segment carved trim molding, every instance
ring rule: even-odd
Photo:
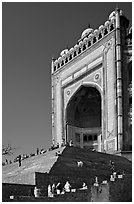
[[[105,55],[109,50],[111,47],[113,43],[113,39],[110,39],[109,41],[105,43],[104,50]]]
[[[71,61],[82,53],[84,52],[98,42],[110,33],[115,29],[115,18],[111,18],[110,20],[105,22],[105,25],[101,25],[97,31],[97,29],[92,33],[86,36],[82,39],[80,39],[76,45],[72,48],[70,50],[66,49],[64,53],[64,54],[54,61],[53,68],[53,72],[55,72],[59,70],[59,69],[63,67]]]

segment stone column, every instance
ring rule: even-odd
[[[122,150],[123,134],[122,119],[123,121],[122,114],[122,81],[121,64],[121,42],[120,25],[120,11],[118,8],[116,11],[116,67],[117,73],[116,71],[117,77],[117,122],[118,126],[117,130],[117,134],[118,138],[117,136],[118,141],[117,143],[118,147],[117,147],[120,152]]]
[[[102,93],[101,98],[101,125],[102,123],[101,131],[102,137],[100,149],[100,152],[103,152],[104,150],[104,146],[105,132],[105,120],[104,119],[105,115],[105,111],[104,113],[105,109],[105,103],[104,99],[105,101],[104,97],[104,93]]]
[[[62,141],[62,103],[61,90],[61,86],[60,79],[58,76],[57,80],[56,89],[56,140],[59,144],[60,145]]]
[[[51,67],[51,108],[52,106],[51,115],[52,113],[51,118],[52,122],[51,120],[52,125],[52,129],[51,134],[52,132],[52,141],[55,141],[55,135],[54,130],[55,126],[54,121],[55,123],[54,119],[55,121],[54,114],[54,86],[53,71],[53,65],[54,61],[52,58]]]
[[[101,139],[102,135],[100,133],[98,136],[98,152],[101,152]]]
[[[104,117],[103,126],[105,134],[103,137],[103,144],[106,143],[105,148],[103,145],[102,149],[103,147],[105,151],[113,151],[113,152],[118,149],[116,148],[115,147],[114,142],[114,138],[117,137],[117,120],[116,122],[117,116],[117,112],[115,104],[116,96],[116,78],[115,59],[115,40],[113,37],[105,44],[104,55],[104,79],[103,84],[104,82],[103,91],[104,91],[103,93],[104,101],[103,99],[104,104],[103,117]],[[111,149],[109,149],[107,144],[109,140],[110,141],[113,143],[113,144]]]
[[[83,148],[83,133],[80,133],[80,147]]]

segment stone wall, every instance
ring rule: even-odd
[[[25,196],[23,195],[28,196],[34,196],[34,187],[36,186],[32,185],[18,184],[14,184],[4,183],[2,185],[2,201],[4,201],[8,198],[10,198],[10,196],[14,195]]]
[[[40,194],[43,196],[47,196],[47,188],[49,184],[49,177],[47,173],[43,173],[35,172],[35,183],[36,187],[40,190]]]
[[[91,202],[109,202],[109,184],[101,184],[103,185],[96,186],[92,186],[91,189]]]

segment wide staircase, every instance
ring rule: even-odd
[[[105,180],[107,180],[109,184],[109,200],[114,202],[123,201],[130,201],[132,198],[132,185],[131,181],[132,177],[132,163],[125,158],[109,154],[94,152],[90,150],[82,149],[75,147],[64,147],[48,152],[43,155],[36,156],[32,158],[25,160],[20,169],[16,164],[11,167],[10,166],[10,170],[5,167],[3,168],[3,201],[18,202],[16,201],[28,202],[53,201],[51,202],[76,201],[74,202],[80,201],[82,202],[91,201],[91,188],[94,182],[95,177],[98,176],[98,182],[100,183]],[[48,198],[47,193],[47,188],[50,183],[51,186],[54,182],[56,185],[59,181],[63,187],[68,180],[72,189],[76,189],[76,192],[72,192],[61,195],[56,195],[52,198]],[[109,181],[111,171],[109,167],[109,162],[111,159],[115,164],[116,171],[125,172],[125,177],[121,180],[117,180],[113,183]],[[36,198],[34,196],[34,189],[35,185],[40,191],[40,197]],[[84,181],[87,184],[88,188],[87,190],[80,190]],[[78,162],[80,161],[84,162],[82,167],[78,167]],[[61,152],[60,156],[56,156],[57,151]],[[12,199],[8,198],[13,195]],[[11,192],[8,194],[7,196],[7,192]]]

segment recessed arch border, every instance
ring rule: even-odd
[[[65,109],[66,109],[69,103],[72,99],[75,94],[81,89],[81,87],[85,86],[86,87],[90,87],[88,88],[92,87],[96,88],[99,92],[101,96],[101,100],[103,97],[103,92],[102,88],[98,83],[94,82],[81,82],[73,92],[70,96],[64,108]],[[70,89],[71,91],[71,88]]]
[[[92,87],[97,89],[100,94],[101,98],[101,111],[102,109],[101,116],[101,124],[102,134],[104,133],[104,129],[103,126],[104,128],[103,119],[103,108],[104,110],[103,105],[104,107],[103,100],[103,90],[102,88],[98,83],[94,82],[81,82],[73,92],[70,96],[67,102],[65,107],[64,108],[64,126],[63,124],[64,128],[65,132],[64,133],[66,142],[67,140],[66,130],[67,122],[67,108],[69,104],[69,103],[75,95],[81,88],[82,87],[90,87],[88,88]],[[71,87],[70,88],[71,90]]]

